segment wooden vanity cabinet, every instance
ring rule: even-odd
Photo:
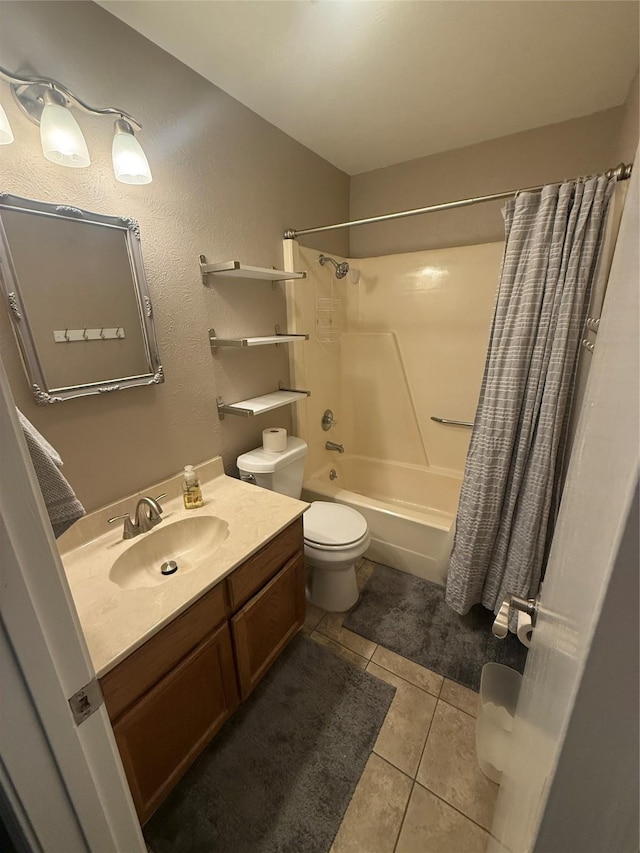
[[[304,622],[305,606],[302,519],[296,520],[221,582],[101,679],[103,694],[139,818],[144,825],[184,773],[236,709],[241,698],[246,698]]]
[[[268,584],[243,607],[231,620],[241,698],[245,699],[252,691],[302,625],[305,617],[304,557],[300,554],[290,559]]]
[[[227,580],[229,598],[232,614],[231,623],[241,699],[246,699],[305,621],[305,592],[302,518],[294,522],[229,576]]]
[[[116,721],[113,728],[127,778],[141,823],[148,819],[173,788],[176,783],[238,706],[238,700],[228,624],[224,623],[190,653],[148,692]]]
[[[144,825],[176,783],[238,706],[239,700],[232,644],[228,621],[229,609],[224,584],[219,584],[101,679],[105,702],[139,819]]]

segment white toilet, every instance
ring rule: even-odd
[[[355,561],[365,553],[371,541],[366,519],[353,508],[331,502],[315,501],[303,515],[305,560],[311,570],[307,591],[308,600],[322,609],[334,612],[342,612],[351,608],[359,598],[355,569]],[[290,436],[287,441],[287,450],[280,452],[266,451],[261,447],[241,455],[237,460],[241,479],[253,482],[262,487],[297,498],[301,495],[307,445],[301,438]]]

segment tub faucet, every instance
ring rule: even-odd
[[[343,445],[332,441],[327,441],[325,444],[325,449],[332,451],[336,451],[339,453],[344,453],[344,449]]]
[[[163,494],[154,499],[150,497],[146,496],[138,500],[133,516],[133,520],[130,518],[128,513],[108,519],[109,524],[124,518],[123,539],[130,539],[142,533],[146,533],[162,521],[161,516],[163,510],[158,501],[167,495]]]

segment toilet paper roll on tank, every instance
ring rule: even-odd
[[[287,430],[283,428],[266,428],[262,433],[263,450],[271,452],[284,452],[287,448]]]

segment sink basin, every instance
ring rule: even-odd
[[[136,589],[168,583],[186,573],[205,564],[215,550],[230,535],[228,522],[213,516],[198,516],[191,518],[184,518],[169,524],[161,524],[149,533],[144,534],[116,559],[109,573],[109,579],[123,589]],[[162,574],[161,566],[170,561],[177,563],[177,570],[167,575]]]

